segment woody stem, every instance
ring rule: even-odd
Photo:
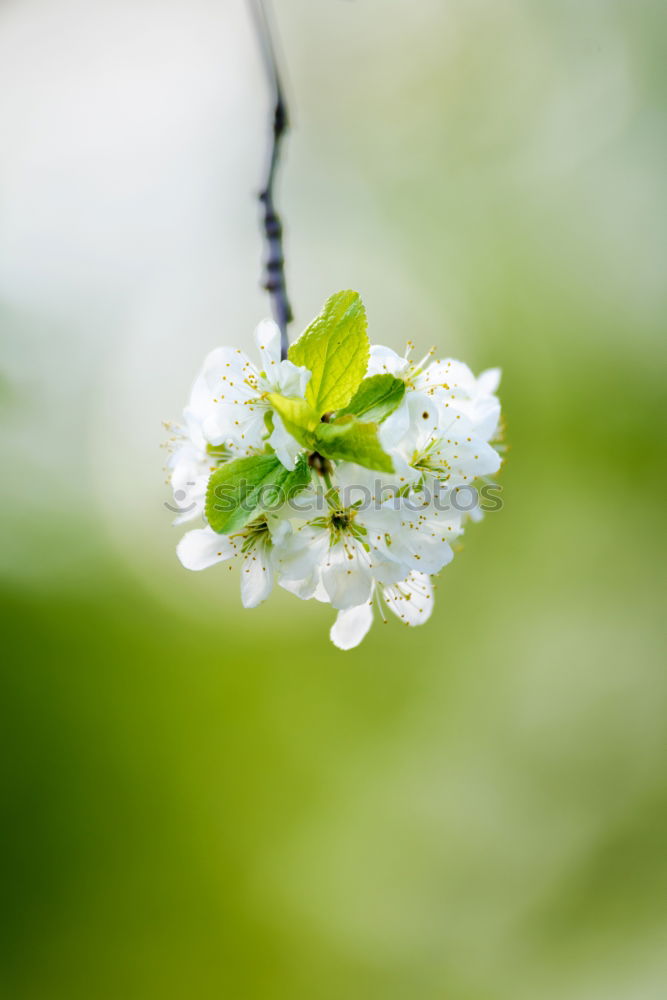
[[[263,286],[270,294],[274,318],[281,331],[281,358],[286,359],[289,345],[287,328],[293,317],[287,292],[284,268],[283,233],[281,219],[275,208],[274,193],[275,179],[280,157],[282,141],[289,127],[288,112],[277,64],[276,51],[270,24],[264,0],[249,0],[255,23],[273,95],[273,113],[271,145],[268,172],[265,186],[258,196],[262,209],[262,223],[267,249]]]

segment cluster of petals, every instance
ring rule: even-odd
[[[239,564],[242,604],[249,609],[267,599],[275,583],[303,600],[313,599],[330,604],[337,613],[330,635],[341,650],[357,646],[370,629],[376,608],[384,619],[387,610],[412,627],[428,620],[434,604],[432,579],[454,558],[452,545],[470,518],[478,518],[480,508],[456,505],[456,494],[498,472],[502,459],[496,447],[501,409],[496,393],[501,373],[492,369],[476,377],[462,361],[426,358],[416,362],[381,345],[371,346],[367,376],[389,374],[405,383],[403,401],[379,426],[379,439],[393,466],[393,473],[375,471],[349,461],[329,463],[325,479],[314,462],[309,483],[299,494],[266,511],[237,532],[222,536],[206,523],[205,501],[208,478],[222,462],[272,451],[289,471],[306,451],[288,431],[268,399],[271,393],[303,398],[311,373],[280,357],[280,330],[268,319],[256,330],[257,364],[238,349],[221,347],[209,353],[193,386],[181,424],[175,429],[168,466],[178,512],[176,523],[199,519],[204,525],[189,531],[179,541],[176,554],[187,569],[200,570],[222,563]]]

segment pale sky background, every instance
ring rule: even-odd
[[[253,198],[264,173],[269,97],[251,20],[243,0],[11,0],[0,6],[0,295],[11,444],[10,506],[41,519],[44,499],[34,480],[47,481],[50,506],[75,517],[85,508],[131,562],[138,538],[161,560],[166,536],[144,527],[162,514],[161,420],[177,418],[204,353],[220,342],[249,346],[252,329],[269,308],[259,285],[262,250]],[[652,314],[662,294],[661,231],[654,209],[659,178],[650,149],[664,149],[665,109],[644,105],[630,22],[622,4],[438,0],[282,0],[275,4],[294,124],[279,181],[279,207],[286,221],[287,274],[296,316],[293,337],[337,287],[357,287],[367,304],[373,338],[400,348],[409,336],[425,351],[434,343],[482,368],[503,362],[477,345],[479,288],[502,281],[508,231],[523,253],[536,253],[545,272],[557,268],[585,296],[593,283],[605,287],[610,315],[621,309]],[[11,573],[44,573],[47,560],[28,558],[17,532],[2,553]],[[612,158],[605,151],[621,138]]]

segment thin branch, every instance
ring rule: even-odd
[[[274,99],[271,151],[266,185],[259,195],[262,211],[263,230],[267,245],[266,274],[263,285],[271,297],[273,314],[281,332],[281,355],[284,360],[287,356],[288,346],[287,327],[293,317],[287,293],[284,269],[283,234],[281,220],[275,208],[274,195],[275,178],[280,158],[281,144],[289,126],[288,113],[277,63],[276,51],[264,0],[249,0],[253,14]]]

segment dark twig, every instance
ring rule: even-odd
[[[271,151],[266,185],[259,195],[259,200],[262,206],[263,228],[267,245],[266,276],[262,285],[271,295],[273,314],[281,332],[281,355],[284,360],[287,356],[288,344],[287,327],[293,317],[287,293],[284,269],[283,233],[281,220],[275,208],[274,195],[275,177],[280,158],[281,142],[289,126],[288,113],[277,64],[276,52],[264,0],[250,0],[250,5],[253,13],[274,98]]]

